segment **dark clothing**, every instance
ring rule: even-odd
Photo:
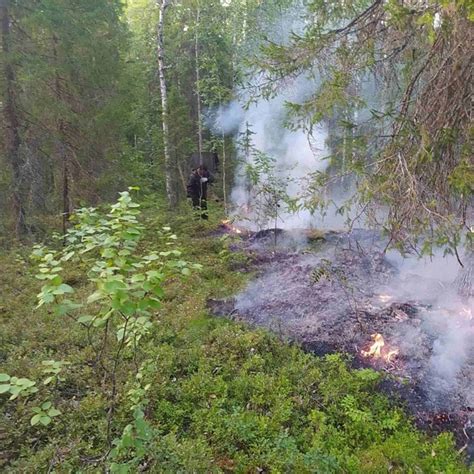
[[[207,210],[207,192],[208,184],[213,183],[213,178],[209,171],[203,171],[199,175],[197,171],[193,171],[188,181],[187,188],[187,193],[188,197],[192,199],[193,208],[196,210]],[[203,219],[207,219],[208,217],[206,212],[204,212],[200,215]],[[203,182],[203,178],[207,178],[208,180]]]

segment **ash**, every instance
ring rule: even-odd
[[[231,303],[225,302],[223,312],[248,323],[267,328],[284,338],[299,342],[306,349],[319,355],[337,351],[353,354],[355,366],[371,366],[394,375],[385,384],[385,390],[395,393],[403,398],[421,425],[433,430],[450,429],[455,432],[459,445],[465,448],[471,458],[474,454],[472,439],[474,435],[474,347],[473,294],[459,296],[451,282],[455,280],[457,268],[449,259],[434,259],[427,261],[403,259],[396,254],[383,252],[387,243],[375,232],[357,229],[349,233],[328,233],[315,239],[311,238],[310,232],[296,231],[277,231],[275,245],[275,231],[268,230],[248,236],[238,246],[250,256],[259,275]],[[384,351],[397,350],[399,355],[389,358],[364,357],[361,352],[369,347],[373,333],[382,334],[385,341]]]

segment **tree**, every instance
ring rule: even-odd
[[[199,161],[202,166],[203,163],[203,158],[202,154],[203,150],[202,114],[201,109],[201,95],[200,72],[199,49],[199,39],[200,17],[200,7],[199,0],[197,0],[196,7],[195,41],[194,45],[195,55],[195,73],[196,77],[195,86],[196,92],[197,114],[198,140]]]
[[[463,237],[472,238],[470,224],[474,172],[470,136],[472,132],[470,111],[468,107],[472,69],[472,5],[462,1],[403,2],[396,0],[385,2],[378,0],[341,3],[312,0],[308,5],[307,27],[302,35],[294,34],[288,44],[268,43],[262,56],[255,61],[256,68],[265,74],[263,96],[276,93],[280,82],[303,74],[314,80],[314,92],[308,100],[290,107],[294,117],[310,129],[316,123],[336,116],[342,127],[352,130],[353,144],[345,172],[355,175],[358,192],[356,200],[368,213],[382,206],[388,211],[382,224],[392,244],[402,249],[420,249],[429,254],[433,246],[440,245],[457,254],[457,248]],[[317,185],[324,187],[334,180],[334,176],[317,175]],[[336,161],[344,155],[336,150]],[[352,121],[353,111],[360,117]]]
[[[164,37],[164,28],[165,14],[169,4],[168,0],[157,0],[157,5],[159,9],[159,15],[157,27],[157,50],[158,68],[160,87],[162,111],[163,149],[164,153],[165,167],[166,190],[169,207],[176,205],[176,195],[174,190],[173,175],[173,165],[170,153],[169,138],[168,109],[168,95],[165,74],[165,61],[164,57],[165,53],[163,35]]]
[[[0,14],[2,43],[3,73],[3,100],[4,132],[4,144],[6,157],[12,171],[12,190],[13,206],[15,218],[15,234],[20,237],[26,234],[27,230],[24,185],[21,170],[23,165],[23,161],[20,151],[21,142],[20,131],[20,120],[17,104],[18,86],[12,58],[13,54],[12,50],[11,19],[8,0],[0,0]]]
[[[124,78],[127,67],[123,60],[127,50],[124,27],[120,20],[121,4],[120,0],[79,0],[73,3],[62,0],[49,0],[10,2],[5,0],[2,4],[2,97],[5,132],[2,137],[5,160],[12,172],[3,178],[8,190],[7,197],[13,196],[15,212],[15,226],[19,234],[25,233],[27,227],[36,232],[45,227],[43,216],[62,216],[63,231],[69,214],[78,201],[96,202],[122,185],[116,176],[109,179],[115,186],[107,186],[105,181],[121,160],[121,153],[126,144],[125,124],[129,117],[130,100],[126,92],[119,101],[117,92],[124,89]],[[8,200],[2,198],[0,206]],[[122,167],[122,176],[127,176]]]

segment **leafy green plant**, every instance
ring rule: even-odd
[[[47,378],[43,382],[44,386],[52,383],[54,384],[64,381],[64,378],[60,375],[66,365],[70,364],[65,361],[60,361],[48,360],[42,362],[43,367],[44,365],[43,373],[47,375]]]
[[[289,185],[292,181],[290,170],[285,170],[286,172],[282,176],[282,170],[278,170],[276,164],[276,160],[267,154],[257,149],[253,143],[251,138],[254,133],[250,130],[250,126],[247,122],[246,129],[241,135],[239,142],[240,151],[245,160],[244,168],[244,174],[247,184],[247,192],[252,208],[252,221],[261,229],[265,229],[270,223],[274,228],[275,245],[277,236],[276,231],[283,209],[288,212],[295,212],[299,209],[298,199],[290,197],[287,190]]]
[[[32,395],[36,394],[39,390],[36,386],[36,382],[26,378],[11,377],[7,374],[3,373],[0,376],[0,394],[10,393],[10,401],[16,400],[20,396],[27,398]],[[59,416],[62,413],[54,407],[50,401],[45,401],[39,406],[32,407],[31,410],[34,414],[30,421],[31,426],[35,426],[39,423],[44,426],[50,425],[53,417]],[[57,377],[56,367],[53,363],[55,361],[47,361],[52,368],[53,366]],[[47,380],[53,377],[48,377],[44,382],[45,386]]]
[[[7,374],[3,373],[0,376],[0,394],[9,393],[10,395],[10,400],[14,400],[20,396],[26,397],[39,391],[36,386],[36,382],[26,378],[19,378],[14,376],[12,377]]]
[[[141,370],[137,373],[134,386],[128,391],[127,395],[128,399],[131,403],[131,410],[133,414],[133,420],[124,429],[120,437],[114,439],[113,443],[114,447],[111,451],[109,457],[111,472],[123,474],[130,472],[134,472],[139,463],[143,461],[147,454],[155,432],[150,423],[146,420],[144,411],[149,402],[146,395],[152,385],[143,383],[144,369],[149,364],[145,362]]]
[[[178,238],[167,225],[158,230],[162,249],[148,253],[142,253],[139,243],[143,233],[143,226],[139,221],[139,205],[133,201],[130,192],[136,188],[131,188],[127,192],[122,192],[117,202],[111,206],[108,213],[104,214],[94,208],[79,210],[74,217],[75,224],[64,237],[65,247],[53,250],[37,246],[32,255],[38,262],[39,273],[36,278],[46,281],[38,295],[38,307],[48,304],[53,306],[57,315],[70,317],[86,329],[90,346],[95,351],[98,369],[110,383],[107,436],[111,443],[111,425],[116,406],[118,387],[117,375],[119,366],[130,358],[137,363],[140,343],[151,331],[155,312],[161,308],[165,281],[172,276],[189,276],[192,269],[199,269],[200,265],[189,263],[181,258],[181,251],[174,247]],[[63,276],[65,265],[81,265],[89,281],[88,292],[79,294],[74,288],[65,282]],[[48,384],[59,376],[62,364],[50,362],[48,368]]]
[[[61,415],[61,412],[54,407],[50,401],[47,401],[38,406],[33,407],[32,410],[35,415],[31,418],[30,423],[33,427],[39,423],[45,426],[49,425],[54,417]]]

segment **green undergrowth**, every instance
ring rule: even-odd
[[[108,453],[106,422],[108,383],[98,375],[84,329],[70,319],[56,315],[45,307],[35,310],[36,296],[41,286],[27,258],[32,249],[22,248],[0,255],[0,356],[1,372],[36,380],[41,378],[45,360],[63,360],[69,362],[62,381],[51,394],[51,400],[61,413],[47,426],[31,426],[29,410],[37,401],[25,398],[13,403],[0,394],[0,470],[7,472],[101,472],[111,468],[117,472],[209,473],[214,472],[262,473],[406,473],[454,473],[469,472],[454,449],[451,435],[445,434],[431,439],[415,429],[403,411],[378,391],[381,374],[368,370],[351,370],[344,355],[314,357],[266,332],[249,328],[233,322],[209,316],[205,301],[232,295],[245,285],[248,275],[233,271],[235,264],[245,262],[245,256],[228,251],[229,240],[213,234],[221,217],[219,209],[212,209],[210,222],[198,221],[184,207],[172,219],[160,202],[147,202],[143,215],[146,231],[141,246],[150,251],[158,247],[157,230],[168,223],[178,237],[178,245],[187,261],[202,264],[202,270],[184,278],[171,278],[166,282],[163,306],[154,314],[152,332],[147,336],[139,360],[125,360],[119,373],[118,403],[112,428],[114,438],[121,439],[120,449]],[[65,281],[79,293],[87,290],[87,279],[79,265],[66,268]],[[136,396],[146,398],[142,417],[131,419]]]

